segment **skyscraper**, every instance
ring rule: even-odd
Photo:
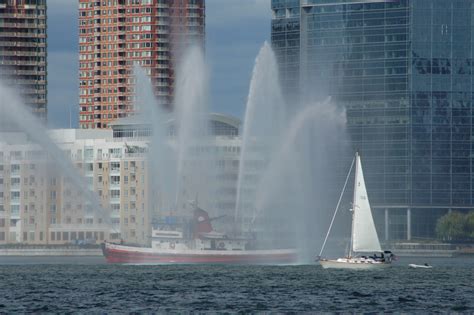
[[[46,0],[0,0],[0,77],[5,84],[14,87],[24,99],[25,104],[29,106],[36,115],[45,120],[47,115],[47,90],[46,67],[47,63],[46,38]]]
[[[107,128],[111,122],[118,118],[125,117],[133,111],[133,78],[132,73],[134,64],[138,64],[145,68],[153,83],[155,94],[162,104],[168,107],[172,107],[176,62],[187,44],[203,45],[205,26],[205,0],[80,0],[79,4],[80,94],[80,128]]]
[[[357,1],[293,0],[272,0],[272,42],[277,54],[284,77],[293,72],[299,74],[291,81],[298,85],[297,92],[316,91],[319,97],[331,96],[334,102],[346,108],[349,135],[354,149],[360,149],[365,167],[368,191],[372,201],[380,237],[387,239],[404,239],[434,237],[437,218],[451,210],[468,211],[474,204],[473,148],[471,141],[474,132],[472,119],[474,31],[474,3],[469,0],[386,0]],[[295,49],[288,38],[294,34],[298,24],[299,43]],[[294,55],[301,59],[294,66],[290,61]]]

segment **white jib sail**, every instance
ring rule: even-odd
[[[354,252],[382,252],[372,215],[370,204],[368,198],[360,158],[357,154],[356,163],[356,167],[354,201],[353,209],[354,211],[353,215],[352,248]]]

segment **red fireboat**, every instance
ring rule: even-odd
[[[108,263],[148,264],[291,264],[297,262],[298,255],[296,249],[257,249],[255,238],[229,238],[224,234],[214,231],[209,214],[204,210],[196,206],[191,222],[179,221],[177,217],[167,217],[153,228],[152,233],[151,247],[145,247],[131,246],[106,242],[102,243],[102,251]]]

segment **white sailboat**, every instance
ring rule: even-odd
[[[377,269],[391,266],[393,255],[390,251],[382,251],[375,227],[364,179],[361,163],[360,156],[357,152],[353,161],[337,206],[319,256],[321,256],[332,226],[351,172],[355,161],[355,175],[352,216],[352,226],[350,247],[348,256],[334,260],[328,259],[319,259],[321,266],[325,269],[331,268],[346,269]],[[370,256],[358,255],[364,253],[374,254]]]

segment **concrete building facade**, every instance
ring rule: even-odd
[[[61,168],[55,159],[35,144],[31,143],[25,135],[17,133],[0,134],[0,244],[44,244],[97,243],[107,240],[118,242],[122,240],[128,243],[144,245],[149,244],[152,225],[157,218],[171,214],[192,216],[192,208],[188,202],[196,197],[202,183],[185,182],[179,195],[179,209],[162,209],[156,200],[152,170],[149,165],[148,147],[150,143],[151,127],[146,124],[130,123],[129,119],[118,121],[111,129],[101,130],[65,129],[49,131],[49,135],[60,148],[75,170],[71,173]],[[196,147],[193,152],[213,151],[216,158],[207,185],[213,194],[211,199],[200,194],[199,205],[207,209],[212,216],[228,215],[214,224],[223,227],[233,224],[240,153],[239,119],[212,113],[210,121],[210,136]],[[204,162],[196,155],[191,154],[186,158],[188,165]],[[174,145],[173,121],[170,121],[170,146]],[[71,174],[81,174],[81,180],[70,180]]]

